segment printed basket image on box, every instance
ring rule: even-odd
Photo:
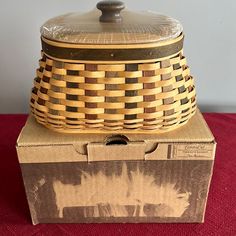
[[[33,87],[30,105],[32,114],[38,122],[53,130],[68,133],[80,133],[89,129],[96,130],[96,129],[113,131],[118,130],[146,131],[151,130],[158,132],[170,131],[187,123],[196,111],[196,93],[194,83],[194,79],[191,75],[183,50],[184,32],[180,22],[170,17],[151,12],[142,12],[138,13],[122,9],[126,8],[121,1],[103,1],[98,4],[96,9],[88,13],[71,13],[56,17],[47,21],[41,28],[42,54]]]
[[[216,145],[214,138],[198,110],[191,120],[181,130],[177,130],[170,133],[156,134],[128,134],[124,136],[117,133],[110,136],[106,134],[65,134],[55,133],[36,123],[31,115],[18,140],[17,150],[33,223],[68,223],[91,222],[95,223],[108,222],[203,222],[207,198],[212,172]]]

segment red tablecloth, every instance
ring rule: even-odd
[[[0,235],[15,235],[19,236],[34,235],[109,235],[176,235],[205,236],[209,235],[236,236],[236,114],[204,114],[205,118],[218,142],[214,172],[208,200],[205,222],[204,224],[86,224],[57,224],[32,226],[23,186],[20,170],[17,160],[15,145],[17,137],[26,120],[26,115],[0,115],[0,155],[1,159],[0,170]]]

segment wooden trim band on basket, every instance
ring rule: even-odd
[[[46,55],[53,58],[61,59],[66,60],[89,61],[123,61],[136,61],[153,60],[153,59],[157,60],[174,55],[180,52],[183,48],[183,42],[184,38],[182,34],[176,39],[161,43],[155,44],[134,44],[135,48],[128,44],[125,48],[124,45],[113,45],[112,44],[113,48],[109,47],[107,49],[105,45],[100,45],[99,49],[98,45],[91,47],[88,44],[86,49],[84,45],[83,46],[74,44],[68,44],[51,41],[42,37],[42,48]]]
[[[156,59],[138,60],[133,60],[121,61],[115,60],[109,61],[97,60],[99,61],[83,60],[74,60],[59,58],[53,57],[44,52],[43,52],[45,56],[46,56],[51,59],[55,61],[67,63],[82,63],[91,64],[96,63],[97,65],[102,64],[108,64],[106,65],[113,64],[118,64],[123,63],[127,64],[140,63],[149,63],[156,62]],[[170,58],[174,58],[175,57],[181,53],[183,53],[183,50],[180,51],[174,54],[163,58],[159,58],[159,61],[162,61]]]

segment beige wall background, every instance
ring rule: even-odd
[[[125,0],[124,1],[129,9],[138,10],[150,10],[159,12],[173,17],[180,20],[184,26],[185,36],[185,53],[193,75],[195,76],[198,96],[198,102],[202,111],[225,112],[236,112],[236,21],[236,0],[230,0],[218,1],[210,0],[180,0],[176,1],[170,0],[151,0],[147,1],[141,0],[137,1]],[[0,12],[0,113],[25,113],[29,112],[29,103],[30,91],[33,84],[33,80],[40,56],[41,49],[39,28],[46,20],[57,15],[73,11],[87,11],[95,7],[97,1],[93,0],[43,0],[39,1],[25,0],[0,0],[1,5]]]

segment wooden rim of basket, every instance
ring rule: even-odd
[[[127,44],[78,44],[61,42],[48,39],[46,37],[42,36],[41,39],[46,43],[53,46],[67,48],[95,49],[126,49],[139,48],[137,49],[144,48],[150,48],[169,45],[180,41],[183,40],[184,36],[184,34],[182,33],[176,38],[172,39],[158,42],[149,43],[137,44],[139,43]]]
[[[154,60],[163,60],[163,58],[169,58],[181,52],[183,48],[183,43],[184,37],[182,33],[180,36],[175,39],[170,40],[156,43],[143,44],[121,45],[96,45],[74,44],[63,43],[49,40],[43,37],[42,38],[42,48],[45,54],[52,58],[65,61],[68,60],[72,62],[78,61],[83,62],[85,61],[90,62],[116,62],[127,62],[129,61],[134,62],[141,61],[139,62]]]

